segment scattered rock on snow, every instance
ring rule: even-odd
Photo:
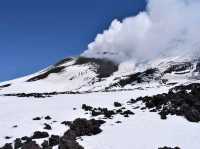
[[[38,144],[37,145],[35,141],[32,141],[24,143],[22,147],[20,148],[23,149],[41,149],[41,148]]]
[[[45,125],[44,129],[49,130],[53,129],[52,128],[49,124],[45,123],[43,124]]]
[[[117,107],[121,107],[122,105],[122,104],[118,102],[114,102],[114,106]]]
[[[1,148],[0,149],[13,149],[13,148],[11,143],[7,143]]]
[[[30,138],[34,139],[38,139],[50,137],[48,136],[50,135],[46,132],[35,131],[32,137]]]
[[[57,135],[51,135],[51,137],[49,139],[49,146],[55,146],[59,144],[60,137]]]
[[[15,139],[14,144],[14,149],[18,149],[22,147],[23,144],[20,138],[16,138],[18,139]]]
[[[165,147],[167,146],[158,148],[159,149],[181,149],[178,147],[173,147],[175,148],[171,147]]]
[[[36,117],[34,118],[32,119],[34,120],[41,120],[41,117]]]
[[[51,120],[52,119],[49,115],[44,118],[46,120]]]

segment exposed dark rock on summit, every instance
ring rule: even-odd
[[[126,75],[124,79],[120,79],[117,83],[112,84],[111,86],[106,88],[107,89],[109,89],[115,86],[125,87],[123,86],[134,83],[139,83],[148,82],[154,79],[156,79],[156,78],[155,74],[159,71],[157,69],[153,69],[153,68],[151,69],[147,69],[147,70],[143,72],[138,72],[127,76]]]
[[[61,66],[59,65],[65,64],[65,63],[70,61],[74,59],[70,57],[68,57],[66,58],[61,60],[55,64],[53,65],[56,67]]]
[[[45,72],[37,76],[31,78],[26,81],[28,82],[32,82],[47,78],[50,74],[55,73],[59,73],[66,67],[63,66],[57,67],[53,66],[55,67],[49,68],[50,69]]]
[[[1,85],[0,88],[1,89],[11,86],[11,84],[4,84],[6,85]]]
[[[75,65],[91,64],[96,65],[96,73],[97,73],[99,78],[103,78],[108,77],[114,73],[114,72],[118,70],[118,65],[111,61],[106,59],[89,58],[86,57],[80,57],[76,60]]]
[[[168,73],[177,72],[184,71],[190,69],[194,68],[193,67],[193,64],[190,62],[181,62],[183,63],[174,64],[170,65],[164,72],[164,73]]]

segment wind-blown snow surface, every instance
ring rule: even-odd
[[[116,101],[126,103],[129,99],[147,95],[152,95],[160,93],[167,92],[169,88],[167,87],[160,87],[158,88],[151,88],[143,90],[103,93],[94,93],[78,95],[59,95],[52,97],[43,99],[27,98],[5,97],[0,97],[0,104],[1,108],[0,117],[1,121],[0,126],[0,146],[7,142],[11,142],[15,137],[30,136],[35,130],[43,130],[43,122],[50,123],[53,121],[58,121],[51,124],[53,130],[49,131],[49,133],[62,135],[66,131],[67,127],[59,123],[66,120],[73,120],[79,117],[84,117],[89,118],[81,109],[81,104],[87,104],[96,107],[104,107],[113,108],[113,102]],[[143,112],[139,110],[131,110],[137,114],[125,119],[123,116],[117,116],[113,119],[106,122],[102,128],[103,132],[98,135],[89,137],[83,137],[83,141],[79,140],[80,144],[84,146],[87,149],[123,149],[121,148],[130,149],[134,148],[139,149],[155,149],[164,146],[179,146],[185,149],[195,149],[199,147],[200,132],[200,127],[199,123],[191,123],[181,117],[172,116],[165,120],[161,120],[159,116],[155,113]],[[51,116],[53,120],[47,121],[48,120],[34,121],[31,119],[38,116],[46,116],[49,115]],[[12,136],[13,138],[9,140],[4,139],[5,136]],[[115,124],[119,120],[123,122],[120,124]],[[18,124],[18,128],[13,128],[11,127]],[[132,108],[128,105],[123,105],[127,108]],[[73,110],[73,108],[77,108],[77,110]]]

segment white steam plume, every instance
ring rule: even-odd
[[[136,16],[130,17],[125,19],[121,22],[115,19],[111,24],[108,30],[105,30],[102,34],[98,34],[94,42],[90,43],[87,50],[82,54],[83,56],[99,58],[108,58],[118,62],[129,60],[137,61],[140,60],[148,60],[162,55],[173,56],[179,55],[180,56],[198,56],[200,52],[200,0],[149,0],[147,7],[145,12],[142,12]]]

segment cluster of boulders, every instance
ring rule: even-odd
[[[132,100],[128,102],[130,103],[134,103],[138,101],[140,101],[144,102],[145,106],[144,108],[146,108],[150,109],[150,112],[157,112],[161,115],[161,119],[166,119],[168,114],[172,115],[183,116],[189,121],[194,122],[199,122],[200,120],[200,84],[195,83],[190,85],[182,86],[178,86],[174,88],[173,88],[167,93],[160,94],[153,96],[149,97],[149,96],[137,98],[136,100]]]
[[[51,120],[52,119],[51,116],[48,115],[43,118],[46,120]],[[44,117],[34,117],[33,120],[40,120]]]
[[[91,106],[84,104],[82,105],[82,109],[86,111],[86,112],[90,112],[91,116],[95,117],[101,115],[105,116],[104,117],[104,118],[108,118],[109,119],[113,118],[114,115],[120,114],[124,116],[125,117],[129,117],[129,115],[135,115],[133,114],[135,113],[130,110],[128,110],[124,107],[122,107],[122,104],[117,102],[114,102],[114,106],[118,109],[114,109],[110,110],[107,108],[100,108],[102,107],[95,108]]]
[[[79,118],[72,122],[69,122],[68,124],[70,128],[67,132],[65,132],[63,136],[60,139],[59,149],[83,149],[83,147],[76,141],[77,137],[86,136],[90,136],[98,134],[102,132],[102,130],[100,128],[101,125],[105,123],[106,122],[102,120],[98,120],[92,119],[91,120],[81,119]]]
[[[67,125],[69,126],[69,130],[66,131],[63,136],[54,135],[48,136],[50,135],[46,132],[42,132],[38,131],[34,132],[32,136],[30,137],[25,136],[25,137],[15,139],[14,143],[13,144],[9,143],[6,144],[2,147],[0,149],[26,149],[51,149],[55,146],[58,146],[59,149],[83,149],[83,148],[77,141],[78,138],[84,136],[90,136],[98,134],[102,132],[102,131],[100,128],[101,125],[105,123],[106,122],[102,120],[98,120],[92,119],[90,120],[78,118],[71,122],[68,122]],[[38,139],[45,139],[41,145],[38,145],[35,140],[37,140]]]

